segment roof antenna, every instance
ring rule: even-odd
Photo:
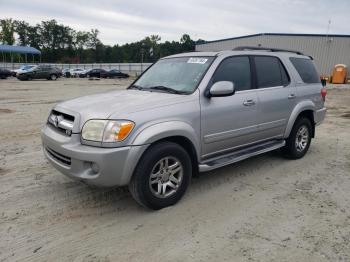
[[[331,23],[331,19],[329,19],[328,22],[326,34],[326,38],[328,42],[328,40],[330,29]]]

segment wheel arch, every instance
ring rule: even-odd
[[[193,175],[197,175],[199,171],[198,168],[198,156],[195,148],[193,144],[187,137],[183,136],[169,136],[171,137],[166,137],[157,141],[156,141],[152,144],[155,144],[163,142],[171,142],[177,144],[186,150],[186,151],[189,155],[191,159]]]
[[[197,137],[196,133],[192,126],[185,122],[179,121],[170,121],[156,124],[146,128],[139,132],[139,134],[133,139],[132,144],[135,145],[142,145],[146,144],[150,145],[146,150],[152,145],[166,141],[175,143],[179,145],[185,149],[191,158],[193,173],[195,175],[198,171],[198,165],[200,154],[200,144]]]
[[[294,109],[288,121],[286,129],[284,134],[284,138],[288,138],[296,120],[301,117],[305,117],[309,119],[312,125],[312,137],[316,136],[315,135],[315,120],[314,122],[315,107],[314,103],[310,101],[305,101],[305,102],[298,104]]]

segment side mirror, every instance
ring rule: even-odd
[[[233,82],[228,81],[220,81],[215,83],[211,86],[211,87],[209,91],[209,97],[218,97],[229,96],[233,95],[235,91]]]

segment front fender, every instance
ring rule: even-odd
[[[131,142],[132,145],[140,145],[151,144],[155,142],[168,137],[181,136],[187,138],[193,145],[195,149],[198,157],[200,155],[200,144],[198,139],[200,134],[197,134],[194,128],[189,124],[185,122],[179,121],[166,121],[168,122],[163,122],[152,125],[145,128],[140,131]]]
[[[291,114],[286,127],[284,135],[284,138],[288,138],[295,122],[300,113],[306,110],[313,110],[311,111],[315,112],[316,105],[311,101],[302,101],[295,106]]]

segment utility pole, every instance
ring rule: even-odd
[[[326,36],[326,60],[329,64],[330,49],[331,45],[331,39],[329,37],[330,28],[331,24],[331,19],[329,19],[328,22]],[[329,68],[327,68],[327,65],[326,66],[326,67],[328,70]]]

